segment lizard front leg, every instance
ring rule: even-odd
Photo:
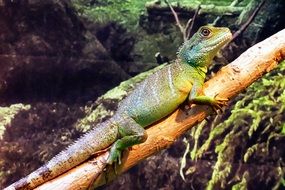
[[[112,146],[110,151],[110,155],[107,161],[107,163],[111,165],[113,163],[117,161],[120,165],[121,163],[121,152],[125,149],[133,145],[138,144],[144,142],[147,138],[147,134],[144,128],[140,125],[132,118],[125,114],[119,116],[118,122],[114,124],[118,126],[119,134],[119,138]]]
[[[211,97],[203,95],[202,88],[203,90],[203,83],[195,82],[193,85],[188,97],[188,100],[189,104],[202,104],[211,106],[214,111],[217,112],[217,111],[222,109],[223,106],[227,105],[227,103],[228,99],[226,99],[215,97]]]

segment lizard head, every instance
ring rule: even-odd
[[[229,29],[225,27],[217,27],[206,25],[208,26],[204,26],[200,27],[198,31],[193,35],[191,39],[185,42],[181,47],[178,52],[178,58],[182,60],[182,61],[191,65],[204,67],[209,65],[214,57],[221,48],[232,39],[232,35]]]

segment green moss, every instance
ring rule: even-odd
[[[285,181],[284,176],[281,180],[281,184],[284,188],[285,186]]]
[[[231,114],[221,119],[221,122],[216,126],[208,127],[208,134],[204,134],[207,130],[198,133],[199,137],[194,133],[195,144],[191,147],[193,150],[191,156],[192,159],[205,159],[204,153],[215,155],[212,176],[208,182],[207,189],[223,189],[231,187],[233,189],[247,189],[247,186],[255,185],[257,187],[272,189],[278,189],[284,179],[284,167],[279,166],[285,164],[284,155],[285,151],[283,147],[285,140],[285,119],[284,115],[285,95],[285,61],[282,61],[276,70],[268,74],[248,88],[246,93],[238,95],[236,103],[232,105]],[[201,145],[197,147],[199,141]],[[202,129],[197,128],[198,131]]]
[[[247,180],[249,173],[247,172],[245,172],[242,177],[242,180],[238,183],[232,186],[232,190],[245,190],[249,189],[247,187]]]
[[[190,156],[192,160],[195,160],[198,156],[199,153],[197,153],[198,146],[198,142],[202,132],[202,130],[206,123],[205,119],[202,123],[201,121],[201,125],[200,123],[196,129],[195,127],[195,131],[194,129],[192,135],[194,138],[194,145],[192,151],[190,152]]]
[[[10,125],[14,117],[19,111],[26,110],[30,109],[30,105],[16,104],[15,104],[8,107],[0,107],[0,140],[1,140],[3,135],[5,131],[5,127],[8,125]]]
[[[111,21],[115,21],[124,25],[133,26],[137,26],[140,14],[144,11],[144,6],[147,1],[147,0],[132,1],[130,0],[96,0],[96,4],[92,5],[89,0],[73,0],[73,2],[76,8],[84,15],[96,22],[107,23]]]
[[[285,135],[285,123],[283,123],[281,134]]]
[[[97,22],[106,23],[111,21],[115,21],[124,25],[134,26],[138,25],[139,16],[145,11],[145,4],[148,2],[154,2],[149,0],[96,0],[96,4],[92,5],[91,0],[72,0],[75,6],[80,13]],[[223,1],[215,0],[202,0],[198,1],[180,0],[179,1],[175,0],[168,0],[172,4],[177,4],[185,6],[189,5],[206,4],[224,5],[224,6],[232,4],[232,0],[221,0]],[[250,0],[246,0],[241,3],[241,5],[246,5]],[[154,0],[158,3],[160,1]],[[162,0],[161,3],[165,2]]]

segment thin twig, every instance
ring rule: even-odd
[[[183,26],[180,22],[178,15],[175,11],[173,7],[168,1],[169,0],[164,0],[165,2],[169,7],[175,19],[176,23],[180,30],[183,36],[183,38],[184,42],[190,38],[191,33],[194,23],[195,20],[201,8],[200,3],[197,8],[198,9],[196,9],[193,17],[188,20],[185,27],[183,27]]]
[[[247,28],[254,18],[262,6],[265,2],[267,0],[263,0],[263,1],[259,3],[259,4],[254,11],[247,21],[242,25],[240,29],[233,34],[233,37],[231,41],[233,41]]]
[[[173,15],[175,19],[176,23],[180,30],[183,35],[183,39],[187,38],[186,37],[185,35],[184,37],[185,31],[185,30],[183,26],[181,24],[178,16],[171,4],[167,1],[169,0],[164,0],[165,2],[169,7],[170,8]]]
[[[191,20],[191,24],[189,27],[188,23],[190,22],[187,22],[187,24],[185,28],[186,38],[187,39],[189,39],[192,31],[195,20],[201,8],[200,4],[199,4],[195,12],[193,17],[191,17],[193,18],[188,20]]]
[[[192,26],[192,24],[194,21],[191,17],[187,22],[185,28],[185,32],[186,36],[185,34],[186,39],[189,39],[189,35],[191,34],[189,34],[191,31],[187,29],[191,26],[190,25]]]

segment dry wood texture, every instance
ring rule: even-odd
[[[205,84],[204,91],[207,96],[217,96],[223,98],[232,98],[242,91],[255,81],[274,68],[279,63],[285,59],[285,29],[250,48],[230,64],[224,67],[211,79]],[[207,116],[213,112],[208,106],[196,106],[190,109],[190,113],[187,115],[179,109],[168,117],[147,129],[148,137],[147,141],[145,143],[134,146],[132,148],[127,154],[125,153],[123,157],[123,164],[117,167],[117,175],[119,175],[147,157],[159,151],[168,147],[185,132],[197,123],[201,121]],[[114,170],[111,168],[105,172],[101,172],[105,165],[105,160],[109,153],[107,152],[86,162],[53,180],[44,184],[36,189],[42,190],[53,189],[86,189],[92,181],[95,187],[102,185],[114,178]]]

